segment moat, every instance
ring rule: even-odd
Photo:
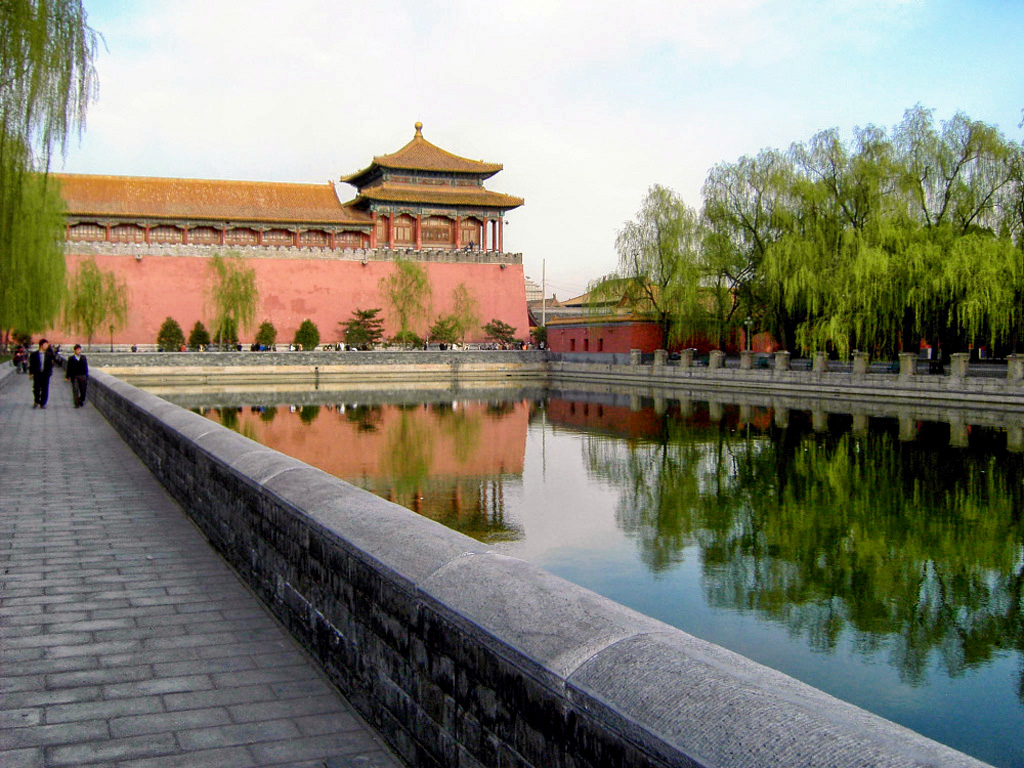
[[[766,403],[663,399],[531,389],[388,395],[366,392],[246,393],[232,396],[160,393],[233,429],[487,543],[697,636],[710,640],[995,765],[1024,766],[1024,528],[1024,456],[1012,435],[1016,425],[960,427],[937,421],[775,409]]]

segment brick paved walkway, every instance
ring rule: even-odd
[[[52,381],[47,410],[33,410],[29,377],[19,375],[0,380],[0,766],[117,766],[122,767],[201,766],[393,767],[400,765],[208,545],[169,496],[91,404],[77,411],[58,369]]]

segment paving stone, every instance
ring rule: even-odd
[[[173,768],[222,768],[360,766],[396,768],[400,765],[213,550],[176,504],[94,408],[74,411],[68,398],[56,396],[63,382],[54,381],[47,411],[32,411],[29,393],[0,379],[0,477],[61,477],[57,490],[24,482],[18,506],[8,505],[0,492],[0,561],[7,570],[0,582],[0,767],[5,768]],[[9,435],[24,435],[16,444]]]

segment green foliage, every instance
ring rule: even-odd
[[[211,339],[209,332],[201,321],[197,321],[190,332],[187,343],[190,348],[206,347],[210,345]]]
[[[223,320],[213,338],[214,343],[222,347],[232,347],[237,346],[239,339],[237,326],[233,318],[230,317]]]
[[[464,282],[460,282],[452,291],[452,311],[449,315],[458,341],[464,343],[467,335],[479,322],[479,303]]]
[[[128,290],[126,282],[111,271],[101,270],[92,258],[82,261],[77,271],[69,280],[64,310],[64,323],[68,328],[85,334],[90,348],[94,334],[111,326],[115,328],[123,326],[127,318]]]
[[[161,326],[158,333],[157,340],[157,346],[160,351],[179,351],[181,347],[185,344],[185,340],[183,330],[177,321],[171,317],[167,317]]]
[[[411,348],[415,349],[424,347],[425,340],[412,331],[400,331],[392,337],[391,344],[402,347],[407,349]]]
[[[503,344],[512,344],[515,340],[515,328],[495,317],[482,328],[487,337]]]
[[[667,343],[700,334],[721,338],[734,308],[723,271],[713,257],[717,251],[703,247],[707,236],[704,222],[697,211],[688,207],[679,196],[669,189],[656,185],[649,189],[635,220],[626,223],[617,236],[616,245],[619,255],[618,271],[590,286],[589,311],[593,314],[608,314],[623,305],[635,314],[650,316],[661,325]]]
[[[429,331],[429,338],[434,341],[444,344],[452,345],[458,342],[460,338],[456,320],[452,315],[439,316],[436,321],[431,327]]]
[[[316,325],[309,319],[304,319],[294,334],[293,344],[306,351],[311,351],[316,349],[320,342],[320,334]]]
[[[259,327],[254,341],[257,345],[264,346],[270,350],[276,343],[277,335],[277,331],[274,325],[269,321],[263,321]]]
[[[363,310],[356,309],[349,320],[339,324],[344,326],[344,339],[346,344],[357,349],[370,350],[384,337],[383,320],[379,318],[380,308]]]
[[[844,354],[854,347],[885,356],[916,349],[922,337],[938,343],[946,353],[984,344],[1003,352],[1021,348],[1024,326],[1024,149],[991,127],[960,114],[937,126],[930,111],[917,106],[889,133],[874,126],[855,130],[852,141],[843,143],[836,130],[823,131],[785,153],[772,150],[713,168],[706,183],[704,213],[710,233],[704,248],[721,264],[725,282],[739,309],[757,319],[759,327],[771,331],[787,349],[810,351],[832,349]]]
[[[393,270],[379,281],[379,289],[386,305],[390,308],[394,324],[398,325],[399,335],[414,332],[413,326],[422,323],[429,317],[432,293],[432,289],[426,273],[422,266],[406,259],[396,259]]]
[[[532,338],[537,345],[547,344],[547,326],[539,326],[531,330]],[[486,325],[484,331],[486,332]]]
[[[237,343],[238,329],[248,330],[254,325],[259,297],[254,269],[246,266],[244,260],[237,253],[229,253],[226,258],[215,253],[210,262],[210,269],[214,280],[209,289],[209,297],[214,310],[213,330],[215,338],[230,337],[229,329],[233,328],[233,338]]]
[[[95,93],[95,77],[92,62],[99,37],[87,26],[85,12],[78,0],[6,0],[0,4],[0,330],[7,332],[16,327],[32,333],[49,327],[60,312],[65,280],[63,245],[63,205],[55,180],[46,175],[53,148],[65,149],[67,138],[84,124],[86,106]]]

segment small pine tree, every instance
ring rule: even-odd
[[[515,341],[514,334],[517,329],[500,320],[495,317],[483,327],[484,333],[489,337],[502,344],[510,344]]]
[[[277,334],[275,326],[269,321],[263,321],[259,327],[255,339],[255,343],[260,346],[264,346],[268,349],[272,349],[276,342]]]
[[[200,321],[197,321],[190,332],[188,339],[188,345],[190,348],[207,347],[210,343],[210,335],[204,324]]]
[[[310,319],[304,319],[295,333],[293,343],[306,351],[315,350],[320,342],[320,335],[317,327]]]
[[[181,347],[185,344],[185,338],[181,327],[179,323],[171,317],[167,317],[161,326],[157,338],[157,346],[160,351],[179,351]]]
[[[344,326],[344,335],[345,343],[352,347],[360,349],[370,349],[383,338],[383,320],[379,318],[380,308],[364,310],[356,309],[350,319],[340,324]]]
[[[436,321],[431,327],[429,331],[429,338],[442,344],[452,345],[459,341],[460,337],[459,331],[460,331],[458,320],[450,314],[443,316],[439,316]]]

